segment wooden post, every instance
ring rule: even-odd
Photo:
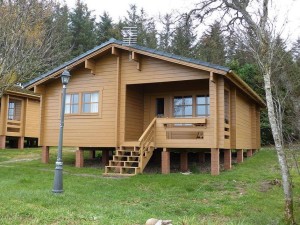
[[[5,135],[1,135],[0,138],[0,149],[5,149],[6,145],[6,136]]]
[[[252,149],[248,149],[247,152],[247,158],[250,157],[252,157],[253,154]]]
[[[105,166],[109,164],[109,150],[102,150],[102,164]]]
[[[79,168],[83,167],[84,165],[84,151],[83,149],[79,147],[77,151],[76,149],[76,157],[75,166]]]
[[[95,159],[96,153],[96,151],[95,150],[91,150],[89,151],[90,157],[90,159]]]
[[[188,152],[181,152],[180,155],[180,169],[183,173],[184,172],[188,171]]]
[[[203,152],[199,152],[198,155],[199,159],[199,163],[201,164],[205,163],[205,153]]]
[[[219,157],[220,157],[220,153],[218,148],[212,148],[211,151],[211,175],[219,175],[220,171],[220,164],[219,166],[220,162]]]
[[[42,160],[41,158],[42,163],[49,163],[49,146],[42,146]]]
[[[166,150],[168,149],[164,148],[162,152],[162,160],[161,164],[162,174],[169,174],[170,172],[170,152]]]
[[[224,169],[226,170],[230,170],[231,168],[232,157],[231,156],[231,149],[224,149]]]
[[[24,149],[24,137],[19,137],[18,140],[18,149],[22,149],[20,150]]]
[[[242,163],[243,161],[243,149],[239,149],[235,150],[237,151],[237,163]]]

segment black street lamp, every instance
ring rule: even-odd
[[[59,139],[57,155],[57,160],[55,165],[55,169],[54,184],[52,192],[55,193],[62,193],[63,191],[63,168],[62,153],[63,137],[64,119],[65,109],[66,91],[66,87],[68,83],[71,76],[68,70],[64,70],[62,74],[61,75],[61,80],[63,85],[62,94],[61,111],[60,124]]]

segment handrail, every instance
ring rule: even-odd
[[[145,137],[148,133],[150,129],[152,129],[153,126],[156,122],[157,117],[155,117],[144,132],[141,136],[138,141],[141,142]]]
[[[144,132],[139,139],[139,156],[140,160],[139,161],[139,166],[141,171],[141,173],[152,155],[152,152],[150,151],[149,150],[148,154],[145,154],[146,151],[151,149],[151,143],[152,141],[155,147],[156,124],[156,120],[157,118],[155,117]],[[145,156],[145,160],[144,162],[144,158]]]

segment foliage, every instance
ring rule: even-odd
[[[54,33],[59,22],[52,19],[54,3],[50,0],[45,1],[35,0],[22,1],[12,0],[8,1],[4,0],[0,4],[0,13],[1,17],[0,24],[0,97],[6,89],[17,83],[25,82],[36,76],[39,72],[44,71],[60,61],[64,56],[64,52],[60,52],[60,46],[59,41],[61,34]]]
[[[96,41],[95,22],[95,18],[91,13],[86,4],[80,1],[82,0],[77,0],[76,3],[75,9],[70,13],[70,27],[69,27],[72,38],[71,42],[72,44],[72,57],[75,57],[84,52],[91,49],[96,46]]]
[[[222,33],[221,26],[220,22],[216,22],[210,26],[208,30],[202,35],[198,44],[198,53],[197,57],[205,61],[221,65],[224,65],[226,60],[225,57],[225,39]]]

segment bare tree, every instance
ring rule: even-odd
[[[0,23],[0,98],[6,89],[17,83],[25,82],[31,79],[55,64],[60,58],[61,54],[59,50],[59,44],[60,34],[56,33],[54,28],[55,24],[53,20],[52,14],[54,7],[54,2],[51,0],[41,1],[43,0],[2,0],[0,3],[0,14],[1,18]]]
[[[270,122],[276,150],[281,171],[283,188],[285,200],[285,219],[287,223],[294,224],[293,207],[292,182],[287,163],[284,147],[282,131],[282,121],[281,112],[274,100],[274,96],[272,90],[272,75],[275,63],[274,56],[276,53],[276,39],[281,33],[276,28],[274,20],[271,20],[269,13],[270,0],[264,0],[260,1],[256,0],[203,0],[189,14],[190,16],[194,16],[200,20],[201,22],[209,16],[217,13],[221,13],[220,18],[224,19],[228,28],[234,27],[239,34],[246,46],[250,49],[253,56],[262,73],[264,81],[264,86],[268,111],[268,117]]]

